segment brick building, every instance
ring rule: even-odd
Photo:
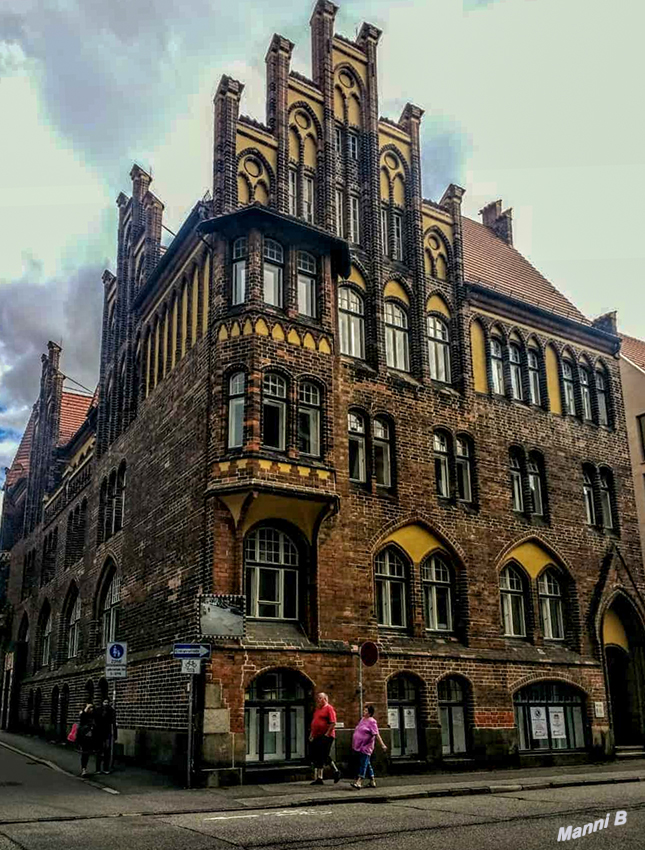
[[[306,764],[306,729],[315,690],[327,690],[339,714],[337,756],[346,761],[359,704],[357,646],[367,639],[379,644],[379,662],[363,671],[363,697],[375,704],[394,768],[453,760],[510,762],[611,755],[615,746],[643,747],[644,577],[619,368],[620,341],[611,315],[590,322],[513,248],[512,213],[494,201],[476,223],[461,214],[462,189],[451,184],[438,201],[422,197],[419,107],[408,103],[397,122],[379,116],[377,82],[378,28],[363,23],[355,42],[334,33],[335,5],[319,0],[312,15],[312,80],[290,70],[291,42],[276,34],[268,48],[266,124],[238,114],[243,84],[225,75],[216,92],[213,194],[197,203],[167,250],[160,248],[163,205],[150,190],[151,177],[134,165],[131,196],[120,194],[117,274],[106,272],[99,389],[82,422],[62,442],[63,391],[56,346],[44,361],[41,395],[32,418],[28,467],[7,486],[4,523],[11,526],[12,643],[5,659],[5,723],[64,731],[85,698],[105,690],[103,646],[115,637],[128,642],[129,676],[116,687],[121,741],[127,754],[179,766],[186,751],[187,693],[171,644],[200,638],[197,598],[206,593],[245,595],[246,621],[244,638],[217,641],[196,689],[197,761],[213,782],[292,772]]]

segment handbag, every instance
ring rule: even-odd
[[[74,723],[67,737],[67,740],[72,743],[76,742],[78,731],[78,723]]]

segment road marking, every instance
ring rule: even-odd
[[[299,809],[276,811],[269,811],[255,814],[220,816],[205,818],[204,821],[215,821],[239,819],[244,819],[257,818],[265,816],[274,816],[278,817],[289,816],[300,816],[319,815],[332,814],[331,810],[325,810],[317,809],[313,810]]]

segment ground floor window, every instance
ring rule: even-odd
[[[438,689],[439,710],[442,738],[442,755],[457,755],[467,752],[467,715],[466,690],[458,678],[445,678],[439,682]]]
[[[407,676],[400,675],[392,678],[388,683],[388,724],[391,730],[391,738],[392,742],[391,753],[393,757],[411,757],[419,754],[419,699],[418,688],[415,682]]]
[[[303,760],[306,755],[306,711],[309,688],[298,674],[287,671],[268,672],[254,680],[246,691],[245,706],[246,762],[261,762],[266,763]]]
[[[575,688],[560,682],[540,682],[525,687],[516,693],[514,699],[516,724],[518,729],[520,751],[541,751],[583,749],[585,745],[585,714],[584,695]]]

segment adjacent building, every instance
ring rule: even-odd
[[[421,107],[408,103],[397,122],[380,116],[377,83],[379,29],[364,23],[354,41],[334,33],[335,5],[318,0],[311,19],[312,78],[289,70],[293,43],[276,34],[266,54],[268,107],[264,124],[239,113],[243,84],[225,75],[216,90],[213,195],[198,202],[165,252],[161,247],[163,204],[150,190],[151,176],[134,165],[131,193],[119,195],[118,259],[115,274],[105,271],[100,388],[68,433],[58,347],[50,343],[38,402],[6,486],[3,527],[9,527],[12,640],[4,664],[3,723],[64,733],[83,700],[108,690],[103,674],[105,645],[118,638],[128,644],[128,675],[114,686],[124,753],[177,767],[186,758],[187,683],[172,655],[172,643],[202,638],[197,600],[206,593],[245,597],[245,637],[218,640],[194,691],[198,769],[212,783],[306,770],[307,727],[315,691],[326,690],[339,715],[337,756],[346,761],[361,697],[375,704],[394,770],[431,763],[580,758],[643,746],[643,634],[645,581],[621,376],[620,341],[612,315],[588,320],[513,247],[512,213],[496,200],[474,221],[461,214],[463,188],[450,184],[440,199],[424,199],[421,178]],[[379,662],[359,675],[358,647],[367,640],[379,645]]]

